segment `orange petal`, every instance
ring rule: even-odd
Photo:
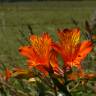
[[[84,78],[85,77],[87,79],[89,79],[96,78],[96,74],[92,73],[88,73],[90,74],[85,74]]]
[[[58,65],[57,55],[57,51],[56,53],[53,49],[53,51],[51,51],[50,58],[50,63],[52,67],[53,68],[58,67],[56,68],[60,67]]]
[[[36,55],[36,54],[32,47],[30,46],[22,46],[24,47],[20,47],[19,50],[20,54],[28,58],[30,58],[30,59],[35,57]]]
[[[78,71],[80,72],[73,72],[67,76],[69,77],[68,78],[71,80],[78,80],[76,79],[84,78],[84,74],[85,75],[83,71]]]
[[[83,60],[88,54],[92,49],[92,42],[87,40],[85,42],[84,40],[81,44],[78,54],[76,58],[77,61],[81,62],[81,60]]]
[[[12,75],[12,73],[7,67],[5,71],[6,76],[5,80],[8,80]]]
[[[83,41],[80,45],[80,47],[76,56],[71,63],[70,61],[69,64],[69,65],[77,67],[79,70],[81,68],[81,64],[80,64],[83,59],[84,61],[84,59],[92,49],[92,42],[87,40],[85,41]],[[67,63],[68,65],[68,62]]]
[[[13,77],[20,78],[28,78],[26,77],[30,78],[28,77],[33,77],[33,73],[32,70],[30,70],[19,68],[14,68],[12,75]]]
[[[61,53],[62,52],[62,48],[61,48],[60,44],[54,43],[53,41],[52,46],[52,47],[56,52]]]

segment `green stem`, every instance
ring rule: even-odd
[[[51,78],[55,86],[57,86],[59,90],[65,94],[65,96],[72,96],[70,92],[67,90],[67,86],[59,82],[57,78],[53,75],[53,77],[50,73],[50,78]]]
[[[72,96],[70,92],[67,90],[66,86],[62,88],[64,88],[62,91],[64,92],[65,96]]]
[[[55,96],[58,96],[55,84],[54,86],[54,90]]]

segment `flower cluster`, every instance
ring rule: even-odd
[[[92,50],[93,45],[91,41],[89,40],[85,40],[81,42],[80,39],[80,29],[78,28],[72,28],[74,29],[70,29],[58,30],[57,36],[58,34],[58,40],[59,41],[55,42],[54,41],[48,33],[43,33],[42,36],[32,35],[30,36],[29,41],[30,39],[30,44],[26,46],[21,46],[19,49],[20,54],[25,57],[27,58],[27,62],[28,70],[23,70],[25,69],[16,68],[15,71],[14,69],[10,75],[7,69],[7,79],[11,77],[12,75],[13,77],[20,76],[28,76],[29,78],[37,76],[40,78],[44,78],[49,77],[55,86],[57,90],[63,91],[65,95],[66,93],[66,96],[71,96],[71,93],[69,92],[67,87],[69,83],[75,80],[77,80],[79,79],[83,81],[86,79],[87,80],[91,79],[96,77],[96,74],[92,73],[85,73],[84,69],[81,63],[85,59],[89,52],[93,51]],[[60,66],[58,56],[61,56],[62,60],[62,66]],[[75,71],[72,69],[76,68],[76,70]],[[35,72],[39,73],[40,74],[35,74]],[[35,69],[35,71],[32,70]]]

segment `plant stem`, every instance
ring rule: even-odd
[[[55,84],[54,86],[54,90],[55,96],[58,96]]]

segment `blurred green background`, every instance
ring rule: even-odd
[[[26,41],[22,40],[22,37],[20,33],[21,31],[26,35],[26,39],[27,38],[29,34],[29,30],[27,26],[28,25],[30,25],[31,26],[33,31],[35,34],[39,34],[42,32],[48,32],[52,35],[55,40],[56,36],[56,32],[58,28],[74,27],[76,26],[72,23],[72,19],[75,19],[79,24],[79,26],[83,28],[85,20],[86,20],[90,21],[93,15],[96,10],[96,1],[89,1],[83,0],[85,1],[59,1],[54,1],[30,2],[23,2],[5,3],[0,3],[0,63],[3,63],[10,66],[11,65],[13,66],[18,65],[22,65],[22,58],[20,58],[18,51],[18,49],[21,45],[19,41],[19,40],[24,42]],[[9,0],[4,0],[7,1]],[[26,46],[26,43],[25,44]]]

